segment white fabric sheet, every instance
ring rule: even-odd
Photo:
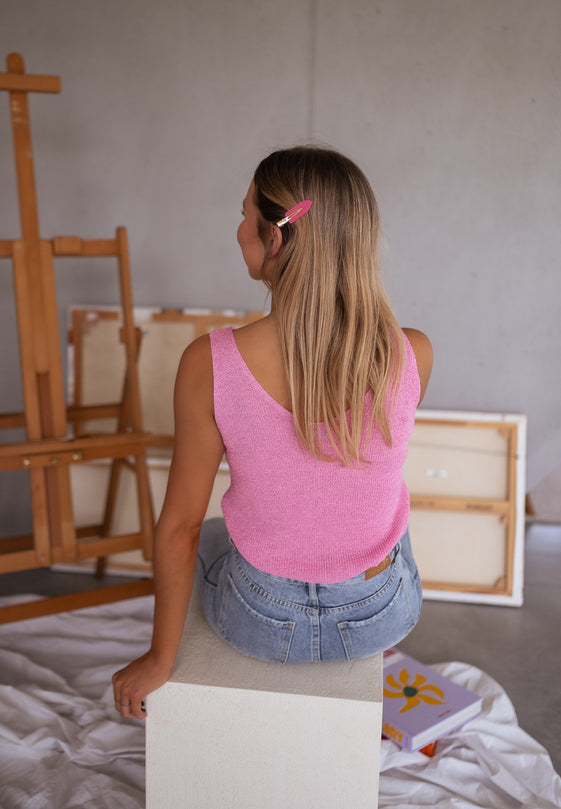
[[[0,626],[0,809],[141,809],[144,805],[144,728],[141,720],[122,720],[113,709],[111,673],[146,650],[150,640],[153,599],[148,597]],[[547,751],[518,727],[514,709],[503,689],[483,672],[462,663],[446,663],[434,668],[484,697],[482,715],[440,741],[432,760],[420,753],[406,754],[389,741],[382,741],[379,807],[436,807],[440,809],[559,809],[561,805],[561,778],[554,772]],[[13,603],[13,599],[1,599],[0,603]]]

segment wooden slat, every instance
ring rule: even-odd
[[[0,429],[14,429],[21,428],[25,427],[25,413],[4,413],[0,415]]]
[[[13,240],[0,240],[0,258],[11,258],[13,249]]]
[[[117,239],[96,239],[88,240],[77,237],[63,236],[58,236],[51,239],[54,256],[61,257],[79,256],[84,257],[105,257],[118,256],[119,252],[119,245]]]
[[[154,594],[154,584],[152,578],[139,581],[77,593],[32,601],[24,604],[6,606],[0,608],[0,623],[2,624],[95,606],[102,604]]]
[[[27,95],[27,91],[13,91],[10,95],[11,118],[14,148],[22,239],[25,243],[26,262],[25,267],[28,283],[27,293],[33,326],[31,333],[35,370],[39,372],[48,372],[46,341],[45,313],[41,275],[40,237],[30,121]],[[7,59],[8,70],[12,73],[24,74],[24,61],[19,54],[10,54]]]
[[[92,420],[112,418],[119,418],[123,406],[119,403],[107,403],[96,405],[72,405],[67,408],[67,418],[68,422],[73,422],[81,420]]]
[[[77,559],[82,560],[135,550],[142,548],[144,537],[143,533],[137,533],[133,534],[81,541],[78,546]]]
[[[517,468],[518,446],[518,431],[512,431],[509,437],[508,491],[509,509],[509,516],[507,528],[507,538],[506,557],[505,561],[506,567],[506,586],[510,593],[512,592],[514,581],[513,582],[515,551],[516,531],[517,495],[517,477],[516,472]]]
[[[0,574],[32,569],[39,567],[36,554],[34,550],[25,550],[23,551],[15,551],[10,553],[0,554]]]
[[[427,496],[410,493],[410,500],[411,508],[421,510],[452,511],[472,513],[487,514],[508,515],[510,506],[508,501],[504,500],[486,499],[480,499],[433,495]]]
[[[66,413],[66,418],[68,422],[72,423],[84,420],[100,420],[110,418],[119,418],[123,406],[119,403],[108,403],[97,405],[73,405],[68,407]],[[25,413],[21,412],[17,413],[6,413],[0,414],[0,429],[13,429],[25,427],[26,422]],[[150,439],[150,445],[157,445],[156,440],[161,437],[154,437]]]
[[[124,463],[124,459],[119,458],[114,460],[111,464],[110,478],[107,488],[107,492],[101,533],[100,536],[110,536],[112,529],[113,521],[118,494],[119,484],[121,473]]]
[[[71,335],[69,335],[69,344],[73,344],[73,373],[74,379],[72,396],[74,401],[73,404],[78,406],[82,404],[82,362],[83,350],[84,320],[87,316],[86,312],[82,310],[74,310],[72,313],[72,324]],[[76,419],[73,424],[74,430],[78,433],[83,433],[86,429],[82,419]],[[67,410],[67,417],[70,420],[69,410]]]
[[[77,545],[76,552],[73,558],[78,561],[90,559],[95,559],[96,557],[138,550],[142,545],[143,536],[141,532],[133,534],[126,534],[114,536],[103,536],[80,539]],[[62,548],[54,548],[52,554],[52,562],[57,564],[68,563],[68,559]]]
[[[27,438],[31,440],[38,440],[42,438],[41,427],[41,416],[36,386],[36,365],[33,347],[33,314],[30,302],[29,281],[26,266],[26,254],[25,247],[22,241],[13,242],[14,251],[13,256],[14,284],[16,300],[19,344],[21,364],[21,373],[24,402],[26,416]]]
[[[53,254],[57,256],[81,256],[83,251],[83,241],[80,237],[62,236],[52,237],[51,243]]]
[[[34,92],[59,93],[61,89],[61,85],[60,78],[55,76],[45,76],[30,74],[17,75],[17,74],[2,73],[0,76],[0,90],[6,90],[12,92]]]
[[[173,449],[174,444],[174,440],[173,436],[165,435],[153,435],[149,442],[148,447],[156,449]]]
[[[42,397],[44,409],[46,404],[50,410],[50,423],[48,429],[44,429],[44,436],[62,437],[66,436],[66,409],[64,393],[64,383],[58,321],[58,311],[52,250],[49,242],[42,240],[40,253],[41,269],[42,297],[44,309],[45,325],[46,332],[44,338],[47,344],[48,357],[47,387]]]
[[[5,553],[10,553],[24,551],[28,551],[33,549],[33,537],[32,533],[27,535],[23,535],[8,537],[0,537],[0,556]]]
[[[151,560],[153,555],[153,541],[154,513],[146,459],[145,455],[139,455],[136,459],[136,472],[137,496],[141,532],[143,536],[143,555],[145,560]]]
[[[140,401],[140,393],[137,364],[138,349],[136,331],[134,321],[132,291],[127,234],[125,227],[117,227],[117,239],[119,246],[119,277],[123,316],[123,323],[126,357],[126,369],[127,405],[130,409],[130,424],[137,431],[142,430],[142,415]]]
[[[470,427],[489,429],[497,431],[504,431],[506,435],[516,431],[518,426],[514,423],[505,421],[493,421],[461,419],[452,419],[434,418],[423,417],[422,411],[418,411],[415,418],[415,424],[426,426],[457,427]]]
[[[266,313],[262,311],[236,312],[227,312],[218,310],[214,311],[185,311],[181,309],[165,308],[152,314],[153,322],[189,322],[195,325],[197,333],[205,333],[216,325],[225,324],[234,324],[245,325],[263,319]]]
[[[12,92],[32,92],[59,93],[61,89],[61,84],[60,77],[54,76],[27,74],[24,71],[25,68],[23,58],[17,53],[8,54],[7,61],[8,73],[0,73],[0,90],[6,90]]]
[[[475,583],[471,584],[462,584],[451,582],[444,582],[440,581],[436,582],[423,579],[422,584],[423,589],[439,591],[446,591],[462,593],[487,594],[490,595],[512,595],[512,590],[507,587],[504,579],[500,579],[495,585],[480,585]]]
[[[45,470],[52,476],[55,488],[55,492],[51,501],[56,503],[55,516],[56,522],[50,526],[51,548],[57,547],[59,543],[64,556],[65,561],[69,562],[75,559],[77,544],[73,509],[70,470],[68,466],[59,466],[55,469]],[[60,536],[60,542],[56,539]]]
[[[102,527],[99,523],[98,525],[78,526],[76,529],[76,534],[79,539],[91,537],[97,537],[102,536]]]
[[[98,434],[73,438],[69,440],[49,439],[0,445],[0,457],[25,456],[41,455],[62,453],[107,447],[108,450],[130,448],[134,448],[135,452],[124,453],[133,455],[142,451],[144,446],[151,440],[151,434],[146,432],[132,432],[124,433]],[[109,454],[107,457],[114,457]]]
[[[50,564],[51,559],[50,554],[50,541],[48,521],[47,482],[44,469],[29,469],[29,476],[32,507],[34,542],[36,557],[35,566],[42,566]]]

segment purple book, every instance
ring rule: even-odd
[[[474,693],[456,684],[416,660],[394,648],[384,652],[383,671],[384,678],[383,691],[383,734],[409,752],[417,751],[478,715],[481,711],[482,699]]]

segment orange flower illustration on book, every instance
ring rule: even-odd
[[[437,705],[445,704],[444,695],[442,690],[436,686],[426,682],[427,677],[417,674],[413,682],[409,684],[410,673],[404,667],[399,674],[399,684],[391,672],[385,679],[386,684],[396,690],[391,690],[388,688],[383,688],[383,696],[393,698],[405,698],[406,702],[399,712],[402,713],[424,702]],[[426,692],[431,691],[440,697],[440,700]]]

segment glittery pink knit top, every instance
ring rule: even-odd
[[[368,444],[364,438],[362,451],[369,464],[360,468],[351,468],[335,462],[317,460],[298,444],[292,414],[269,395],[256,380],[240,354],[231,327],[210,334],[213,362],[215,419],[223,439],[231,475],[231,484],[222,501],[223,514],[230,536],[241,554],[255,567],[275,575],[315,583],[332,583],[352,577],[380,563],[406,531],[409,514],[409,498],[402,472],[420,393],[420,383],[413,350],[405,337],[407,356],[403,378],[392,421],[393,446],[389,447],[375,425]],[[370,399],[368,394],[366,404],[368,416]],[[326,451],[331,447],[324,436]]]

